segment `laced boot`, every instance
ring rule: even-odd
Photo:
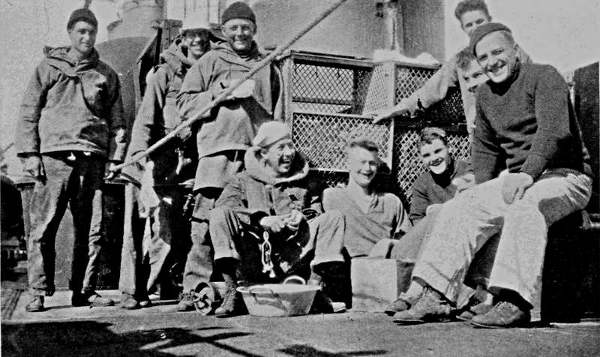
[[[394,322],[401,323],[413,323],[436,322],[449,321],[453,316],[454,310],[449,301],[445,299],[442,295],[438,293],[429,287],[425,287],[422,295],[410,309],[404,311],[398,312],[394,315]]]

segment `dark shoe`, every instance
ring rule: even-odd
[[[153,306],[152,305],[151,299],[147,296],[145,296],[138,299],[138,302],[141,308],[145,308]]]
[[[113,306],[114,302],[112,299],[103,297],[94,291],[90,292],[84,293],[79,293],[73,292],[72,299],[72,306],[81,306],[100,307],[104,307]]]
[[[493,305],[486,303],[478,303],[472,306],[468,305],[463,309],[461,313],[456,316],[457,319],[464,321],[470,321],[474,317],[478,315],[483,315],[490,311],[493,307]]]
[[[131,295],[127,294],[122,294],[120,305],[121,308],[131,310],[138,309],[141,307],[139,301]]]
[[[215,316],[232,316],[239,315],[245,313],[244,308],[242,297],[238,291],[237,293],[236,286],[227,286],[227,290],[224,295],[223,301],[219,307],[215,311]]]
[[[423,294],[411,308],[407,310],[399,312],[393,315],[395,323],[408,324],[430,322],[436,322],[449,321],[453,316],[454,310],[449,301],[443,298],[440,294],[429,288],[425,288]]]
[[[509,301],[500,301],[488,312],[486,314],[474,316],[471,321],[471,324],[477,327],[488,328],[498,328],[521,327],[527,326],[531,322],[530,310],[523,310]]]
[[[40,295],[34,295],[31,301],[27,304],[25,308],[27,312],[40,312],[45,310],[44,303],[44,296]]]
[[[194,309],[194,297],[192,293],[188,292],[186,293],[182,293],[180,297],[179,301],[177,305],[177,311],[181,312],[190,311]]]

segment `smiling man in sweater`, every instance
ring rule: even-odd
[[[413,280],[424,286],[425,292],[411,309],[394,315],[398,322],[437,321],[446,319],[452,316],[458,291],[475,253],[494,235],[500,234],[500,240],[489,281],[489,290],[495,295],[498,302],[488,313],[473,317],[472,324],[481,327],[506,327],[523,326],[529,323],[536,282],[542,270],[548,227],[553,223],[587,205],[591,194],[591,177],[590,157],[582,142],[580,128],[569,100],[569,92],[566,82],[554,68],[548,65],[522,64],[517,55],[518,48],[509,29],[500,23],[490,23],[478,27],[471,36],[470,47],[490,81],[478,87],[476,96],[477,113],[472,155],[476,186],[462,193],[444,205],[440,211],[428,242],[413,272]]]

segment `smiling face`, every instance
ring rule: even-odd
[[[296,152],[293,142],[290,138],[285,138],[274,143],[267,148],[261,150],[262,156],[266,163],[273,171],[276,177],[286,176],[290,172]]]
[[[205,29],[191,29],[184,32],[183,44],[188,50],[188,56],[196,60],[200,58],[205,53],[210,49],[209,31]]]
[[[239,53],[244,53],[249,51],[252,47],[253,38],[256,32],[256,25],[252,21],[245,19],[232,19],[223,24],[222,32],[233,49]]]
[[[348,149],[348,154],[347,163],[350,179],[363,188],[368,188],[375,177],[378,171],[380,161],[376,152],[359,146],[355,146]]]
[[[488,80],[488,77],[485,75],[483,70],[477,61],[477,60],[473,59],[467,66],[464,70],[461,71],[464,80],[468,91],[474,93],[478,87],[480,85],[484,83]]]
[[[517,46],[512,38],[500,31],[495,31],[486,35],[476,44],[475,49],[476,57],[484,72],[494,83],[501,83],[507,80],[515,70],[517,62]]]
[[[491,18],[487,15],[485,11],[481,10],[471,10],[473,11],[468,11],[461,15],[460,20],[462,30],[469,36],[470,36],[476,28],[482,25],[491,21]]]
[[[420,155],[423,162],[430,170],[436,174],[440,174],[444,172],[447,168],[449,163],[449,153],[448,146],[440,139],[435,139],[428,143],[422,143],[420,150]]]
[[[68,32],[71,42],[71,49],[79,53],[81,57],[85,57],[92,53],[95,44],[97,31],[96,27],[89,23],[85,21],[77,21]]]

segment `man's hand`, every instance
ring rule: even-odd
[[[110,181],[117,177],[120,171],[116,169],[117,164],[113,162],[110,162],[106,164],[105,172],[105,176],[104,179]]]
[[[301,212],[297,210],[293,210],[286,218],[286,225],[289,229],[293,231],[297,231],[299,228],[300,224],[305,218],[304,214]]]
[[[533,178],[529,175],[525,173],[509,173],[504,176],[502,191],[502,196],[505,203],[510,204],[516,200],[520,200],[523,196],[526,190],[533,185]]]
[[[281,216],[267,216],[262,218],[259,222],[259,223],[263,229],[267,230],[273,233],[279,233],[282,229],[286,227],[286,220]]]
[[[36,155],[30,155],[23,159],[23,170],[31,176],[36,179],[41,179],[45,177],[45,172],[42,160],[40,156]]]
[[[410,114],[406,99],[402,99],[400,103],[395,106],[381,109],[369,114],[373,117],[373,123],[378,123],[384,120],[391,118],[392,116],[405,115]]]
[[[244,82],[235,89],[224,100],[231,100],[248,98],[254,95],[255,89],[255,80],[249,79]],[[221,95],[225,91],[229,88],[237,85],[241,80],[223,80],[216,84],[212,91],[215,98]]]
[[[475,181],[474,174],[472,173],[467,173],[463,175],[452,180],[452,184],[456,187],[456,191],[455,195],[457,195],[461,192],[474,186],[475,186]]]

